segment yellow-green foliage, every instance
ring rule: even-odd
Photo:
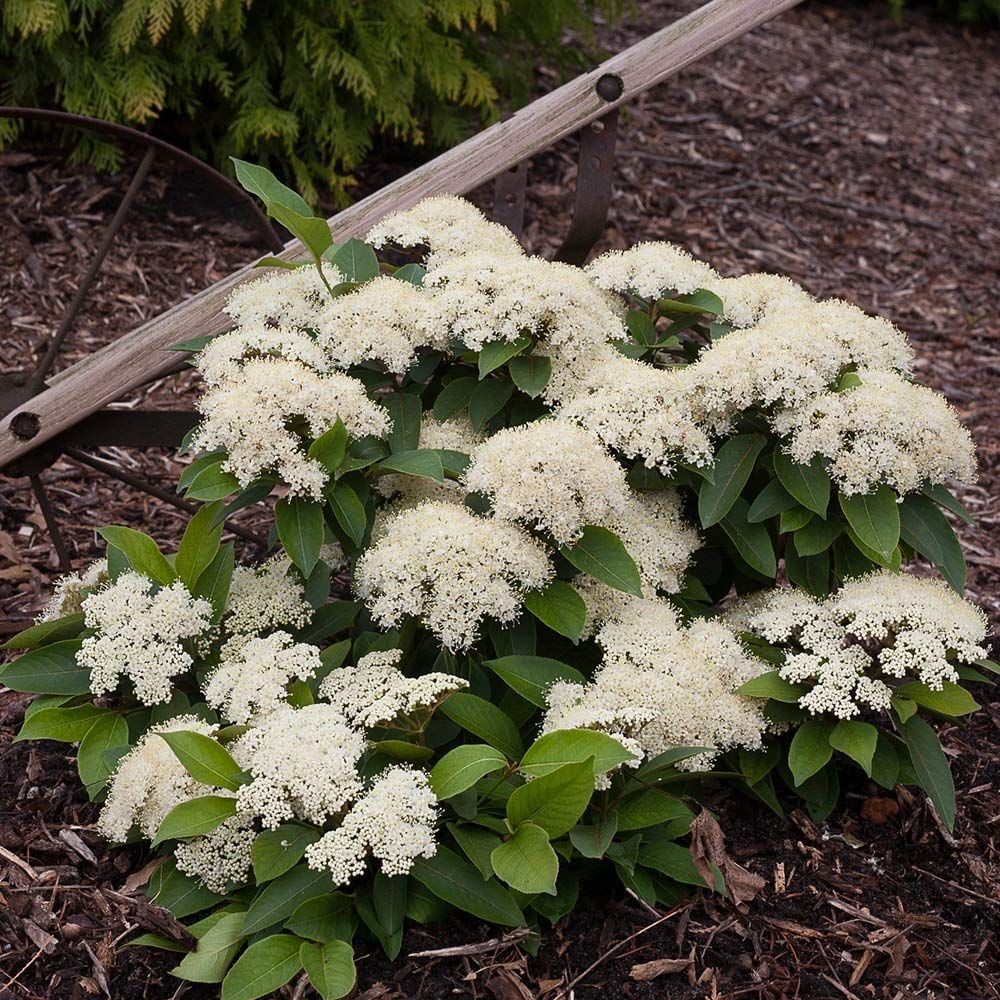
[[[0,103],[48,106],[147,128],[170,124],[172,136],[187,135],[193,150],[222,164],[230,154],[282,162],[307,194],[319,180],[342,192],[378,134],[412,145],[454,143],[472,125],[493,117],[500,97],[523,96],[535,57],[555,58],[561,31],[569,25],[586,25],[593,7],[614,8],[614,0],[326,0],[3,0],[0,27]],[[105,166],[113,165],[117,150],[85,139],[77,154]],[[0,141],[11,136],[14,126],[0,122]]]

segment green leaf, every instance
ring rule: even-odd
[[[779,480],[771,479],[750,505],[747,516],[748,521],[753,524],[761,523],[790,509],[796,505],[796,501],[786,490]]]
[[[469,418],[474,430],[479,431],[484,427],[486,423],[502,410],[513,394],[515,388],[513,383],[505,379],[487,379],[477,384],[469,399]]]
[[[481,873],[484,880],[490,879],[494,874],[491,858],[492,850],[501,843],[501,838],[495,833],[482,827],[470,824],[448,823],[448,828],[460,848]]]
[[[50,708],[39,711],[26,718],[22,727],[14,741],[46,739],[74,744],[84,738],[98,718],[114,714],[108,709],[89,703],[71,708]]]
[[[207,785],[225,788],[234,791],[240,787],[242,770],[228,752],[215,740],[198,732],[180,731],[157,733],[169,746],[189,775],[197,781]]]
[[[221,1000],[253,1000],[273,994],[292,979],[302,968],[300,953],[301,942],[297,937],[287,934],[275,934],[252,943],[228,972],[222,984]]]
[[[440,421],[446,420],[468,405],[473,393],[479,387],[477,379],[470,377],[456,379],[445,386],[437,396],[432,410],[434,418]]]
[[[575,567],[613,588],[638,597],[642,596],[640,575],[634,561],[617,535],[604,527],[589,525],[584,528],[582,536],[571,547],[561,546],[559,552]]]
[[[796,553],[793,546],[786,546],[784,554],[786,575],[792,584],[817,597],[824,597],[828,595],[830,587],[830,554],[826,550],[815,555],[803,556]]]
[[[295,211],[280,203],[270,202],[267,205],[267,214],[275,219],[306,247],[318,266],[323,254],[334,243],[327,220]]]
[[[538,825],[554,839],[568,832],[578,821],[587,807],[593,794],[595,778],[593,759],[588,759],[579,763],[570,763],[537,777],[514,790],[507,801],[507,817],[513,828],[527,821]]]
[[[585,624],[587,610],[583,599],[571,585],[561,580],[553,580],[545,589],[527,593],[524,598],[524,607],[535,617],[554,631],[575,641],[580,635]]]
[[[177,575],[152,538],[142,532],[123,526],[111,526],[98,529],[98,533],[109,543],[124,553],[130,564],[136,571],[163,585],[169,585],[177,579]]]
[[[182,839],[210,833],[217,828],[222,821],[236,813],[236,798],[230,796],[206,795],[183,802],[173,808],[162,821],[152,843],[154,847],[169,839]]]
[[[537,739],[525,753],[518,770],[535,778],[548,774],[569,763],[579,763],[592,760],[595,774],[603,774],[634,758],[634,754],[624,748],[619,741],[608,735],[594,730],[580,729],[567,729],[551,732]]]
[[[507,760],[502,753],[490,746],[478,744],[471,744],[457,747],[450,751],[435,764],[430,773],[429,778],[431,788],[438,800],[445,800],[470,788],[485,775],[507,767]]]
[[[373,249],[369,245],[358,239],[350,239],[338,248],[330,258],[331,262],[335,265],[344,277],[346,281],[359,284],[379,276],[380,270],[378,259]]]
[[[678,296],[672,299],[661,299],[659,303],[659,311],[666,315],[686,315],[692,313],[699,313],[708,312],[715,315],[723,315],[724,307],[722,300],[714,293],[705,289],[698,289],[691,293]]]
[[[113,756],[109,761],[108,752],[116,748],[128,749],[129,735],[128,725],[126,720],[113,712],[96,719],[91,727],[81,740],[77,753],[77,771],[92,801],[103,788],[116,762]]]
[[[498,877],[517,891],[530,894],[542,893],[556,895],[556,879],[559,868],[558,858],[549,841],[549,837],[545,830],[531,822],[525,822],[518,826],[512,837],[495,848],[491,855],[491,864]]]
[[[373,751],[398,760],[410,762],[421,762],[429,759],[434,755],[434,751],[429,747],[423,746],[403,740],[392,739],[375,741],[372,745]]]
[[[508,364],[508,371],[515,385],[523,392],[531,398],[537,398],[546,387],[551,378],[552,368],[551,359],[544,356],[529,355],[513,357]]]
[[[220,549],[207,568],[202,572],[192,593],[210,602],[213,608],[213,619],[216,623],[221,619],[225,612],[235,564],[235,550],[232,543],[226,543]]]
[[[878,741],[878,730],[871,724],[854,720],[840,720],[829,735],[829,744],[855,761],[861,766],[867,775],[871,776],[874,757]]]
[[[723,444],[717,453],[713,469],[714,482],[705,481],[701,484],[698,500],[699,519],[705,528],[722,521],[733,506],[748,481],[757,459],[767,442],[767,438],[760,434],[745,434],[734,437]]]
[[[971,525],[975,523],[974,518],[961,502],[942,484],[936,484],[924,488],[924,494],[930,497],[934,502],[955,514],[967,523]]]
[[[31,651],[5,666],[0,667],[0,682],[13,691],[60,695],[90,694],[90,671],[77,666],[76,655],[82,644],[82,639],[60,641]]]
[[[752,568],[766,577],[774,577],[777,572],[777,561],[771,536],[763,524],[751,524],[747,519],[749,509],[744,499],[737,497],[733,501],[727,514],[721,522],[721,526],[743,560]]]
[[[321,833],[315,829],[294,823],[285,823],[272,830],[265,830],[256,837],[251,848],[251,858],[255,882],[259,884],[274,880],[293,868],[302,858],[306,848],[320,838]]]
[[[883,484],[873,493],[867,495],[839,496],[840,506],[852,530],[863,544],[888,560],[897,546],[900,535],[900,514],[896,494],[887,486]]]
[[[391,427],[388,438],[391,453],[414,451],[419,448],[419,443],[422,412],[422,405],[420,397],[412,393],[394,392],[380,399],[381,404],[389,413],[391,420]]]
[[[830,745],[830,735],[835,724],[825,720],[807,719],[795,733],[788,750],[788,762],[796,787],[800,785],[823,768],[831,760],[833,751]]]
[[[282,204],[296,213],[311,216],[312,210],[308,204],[300,195],[277,179],[267,168],[238,159],[234,157],[229,157],[234,165],[237,180],[246,190],[261,200],[265,205],[272,202]]]
[[[426,269],[420,265],[415,263],[407,263],[395,270],[391,275],[398,280],[404,281],[419,287],[423,285],[426,274]]]
[[[939,740],[932,727],[918,715],[914,715],[902,726],[902,735],[910,754],[911,761],[919,783],[933,803],[939,816],[949,831],[953,831],[956,813],[954,784],[947,758],[941,748]]]
[[[444,846],[439,845],[436,855],[429,859],[417,858],[410,875],[441,899],[455,907],[487,921],[505,926],[518,927],[524,925],[524,916],[508,891],[494,879],[484,881],[479,871],[472,865]]]
[[[0,650],[9,650],[14,649],[31,650],[63,640],[76,638],[84,627],[84,614],[80,612],[57,619],[38,623],[18,633],[0,645]]]
[[[779,534],[794,533],[804,528],[814,520],[815,515],[801,506],[796,505],[781,513],[779,524]]]
[[[703,887],[705,883],[694,864],[689,848],[681,846],[660,831],[650,830],[643,834],[637,859],[638,863],[644,867],[657,871],[681,883]]]
[[[786,703],[797,703],[799,698],[808,691],[805,686],[791,683],[781,678],[779,671],[775,670],[763,674],[746,682],[734,692],[745,697],[765,698]]]
[[[397,452],[383,459],[378,463],[377,471],[390,471],[443,482],[445,478],[443,464],[440,452],[434,449],[416,449],[414,450]]]
[[[244,939],[241,929],[243,918],[243,912],[222,913],[218,920],[199,939],[196,949],[185,957],[170,973],[175,976],[190,982],[209,983],[222,982]]]
[[[187,946],[157,933],[145,933],[125,943],[120,947],[150,947],[165,951],[183,954],[188,952]]]
[[[795,532],[792,537],[794,547],[799,556],[806,557],[816,555],[825,552],[842,533],[842,524],[833,519],[825,520],[818,518],[813,518],[803,527]]]
[[[809,465],[802,465],[793,461],[784,451],[779,448],[774,451],[775,472],[785,489],[805,508],[818,514],[820,518],[826,519],[831,491],[831,483],[824,459],[820,456],[814,456]]]
[[[494,672],[511,688],[536,707],[547,708],[545,693],[556,681],[563,680],[582,684],[585,680],[584,676],[576,669],[556,660],[544,657],[515,655],[484,661],[483,665]]]
[[[894,691],[894,696],[910,699],[919,705],[939,714],[953,718],[971,714],[981,707],[966,689],[952,682],[944,681],[941,690],[933,690],[922,682],[912,681],[897,686]]]
[[[872,760],[871,777],[883,788],[891,790],[897,784],[900,768],[899,755],[892,741],[884,733],[879,733],[875,752]]]
[[[606,816],[597,818],[593,824],[578,824],[570,830],[569,835],[571,843],[576,850],[585,858],[596,859],[603,857],[615,835],[618,828],[618,816],[613,812]]]
[[[523,333],[515,341],[500,340],[485,344],[480,350],[478,359],[479,381],[483,380],[489,374],[532,345],[532,339],[529,334]]]
[[[225,898],[206,889],[196,880],[177,871],[174,859],[170,859],[154,871],[145,894],[154,902],[169,911],[175,918],[180,919],[221,902]]]
[[[330,892],[309,899],[299,905],[284,924],[286,928],[301,937],[323,943],[332,940],[351,941],[358,922],[353,897],[337,892]]]
[[[240,483],[232,473],[225,471],[222,467],[226,460],[225,458],[206,456],[196,460],[186,469],[179,480],[178,491],[183,491],[191,499],[209,502],[224,498],[240,490]]]
[[[344,482],[329,483],[324,490],[324,495],[331,508],[338,525],[355,546],[360,546],[363,542],[367,526],[367,515],[363,504],[355,491]]]
[[[497,749],[508,758],[515,760],[521,757],[523,745],[517,728],[508,716],[489,701],[467,692],[458,692],[449,696],[441,705],[439,711],[461,727]]]
[[[617,812],[617,832],[624,832],[669,824],[676,821],[690,823],[693,813],[678,799],[659,789],[651,788],[639,792],[626,798],[619,804]]]
[[[322,504],[299,497],[289,497],[278,501],[275,508],[275,520],[280,541],[287,554],[302,573],[304,577],[308,577],[319,558],[324,538],[324,524]]]
[[[359,615],[362,605],[356,601],[332,601],[319,609],[314,613],[311,623],[297,633],[295,637],[297,642],[317,644],[351,626]]]
[[[959,595],[963,592],[967,573],[967,567],[962,549],[951,525],[931,499],[919,494],[909,494],[899,507],[900,521],[900,535],[902,540],[924,556],[940,570],[945,579]]]
[[[289,917],[306,901],[329,892],[331,885],[329,872],[317,872],[303,865],[296,867],[267,883],[254,899],[244,919],[243,933],[249,936],[284,922]]]
[[[311,443],[307,451],[307,456],[319,462],[328,473],[333,474],[342,464],[346,456],[348,440],[348,435],[342,420],[338,417],[334,425]]]
[[[904,723],[912,717],[917,711],[917,706],[915,702],[910,699],[893,694],[891,698],[891,704],[892,708],[897,714],[901,722]]]
[[[353,990],[356,980],[353,947],[345,941],[335,940],[321,945],[309,942],[303,943],[300,950],[300,959],[311,984],[324,1000],[338,1000],[348,995]]]
[[[201,507],[191,519],[185,530],[175,558],[175,569],[177,575],[189,590],[193,590],[199,578],[212,562],[219,550],[223,525],[217,516],[223,505],[219,500]]]

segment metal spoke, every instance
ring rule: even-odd
[[[524,160],[496,177],[494,183],[493,217],[495,221],[505,226],[519,239],[523,230],[528,161]]]
[[[31,392],[36,394],[40,390],[71,327],[78,314],[83,302],[103,264],[105,258],[124,222],[156,156],[156,147],[148,146],[112,219],[105,231],[96,253],[64,314],[40,364],[28,383]]]
[[[128,485],[190,514],[196,513],[199,508],[197,504],[186,500],[143,479],[121,470],[116,466],[73,448],[66,448],[63,453],[78,463],[110,476]],[[269,546],[266,538],[227,519],[225,523],[228,530],[234,534],[266,550]]]
[[[59,528],[58,521],[46,490],[38,475],[33,475],[29,477],[32,489],[40,508],[48,531],[56,552],[60,567],[66,574],[72,571],[72,563]]]

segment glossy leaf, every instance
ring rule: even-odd
[[[881,484],[873,494],[849,496],[839,495],[840,506],[851,528],[863,545],[886,558],[890,557],[897,545],[900,535],[900,514],[896,494],[887,486]]]
[[[757,459],[767,442],[767,438],[759,434],[743,434],[730,439],[721,446],[717,454],[713,469],[713,482],[702,482],[698,499],[699,520],[704,528],[722,521],[730,511],[748,481]]]
[[[559,868],[558,858],[550,843],[548,832],[531,822],[524,822],[516,828],[512,837],[495,848],[491,855],[491,864],[498,877],[517,891],[530,894],[541,893],[556,895],[556,879]]]
[[[794,461],[779,447],[774,453],[774,467],[779,480],[791,496],[807,509],[818,514],[820,518],[826,518],[831,492],[831,482],[823,458],[816,455],[808,465],[802,465]]]
[[[535,617],[554,631],[573,640],[579,637],[585,624],[587,609],[582,597],[570,584],[560,580],[553,580],[545,589],[530,592],[524,596],[524,607]]]
[[[619,537],[607,528],[589,525],[584,528],[582,536],[572,545],[560,547],[560,552],[574,567],[615,589],[638,597],[642,597],[641,580],[635,563]]]
[[[446,800],[472,787],[480,778],[504,768],[508,764],[505,756],[492,746],[477,744],[471,744],[456,747],[443,756],[433,767],[429,776],[429,782],[436,797],[440,800]]]

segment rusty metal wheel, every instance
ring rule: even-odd
[[[117,204],[98,219],[92,214],[87,218],[104,227],[98,233],[88,233],[84,253],[95,247],[81,271],[47,275],[49,281],[60,283],[59,306],[52,323],[26,340],[17,335],[17,316],[11,316],[0,361],[0,418],[57,380],[60,364],[68,357],[86,356],[87,346],[74,342],[115,250],[148,189],[157,185],[157,175],[166,169],[171,176],[188,175],[195,181],[187,185],[197,196],[196,216],[224,220],[237,213],[241,231],[251,231],[252,249],[246,258],[253,259],[266,249],[276,253],[284,247],[281,238],[250,196],[226,177],[184,151],[145,133],[99,120],[42,109],[0,108],[0,116],[109,136],[125,146],[135,167]],[[176,448],[196,418],[190,409],[146,408],[151,401],[155,406],[157,393],[142,391],[141,398],[100,411],[1,470],[2,475],[21,481],[17,488],[25,500],[32,493],[60,569],[65,572],[87,554],[68,542],[65,529],[66,506],[58,501],[59,481],[66,479],[64,461],[87,473],[111,477],[123,490],[134,491],[186,513],[197,507],[176,494],[168,476],[146,475],[140,451]],[[49,191],[37,191],[34,225],[62,231],[60,220],[54,217]],[[256,546],[266,540],[240,524],[229,524],[231,532]],[[0,190],[0,216],[13,225],[9,191]],[[32,426],[15,428],[19,436],[32,437]],[[45,299],[50,289],[39,288],[39,299]],[[22,624],[9,615],[11,628]],[[207,266],[203,284],[210,283]],[[52,469],[58,461],[64,472]]]

